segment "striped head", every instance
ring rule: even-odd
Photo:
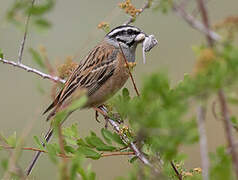
[[[128,25],[121,25],[123,26],[119,26],[110,31],[105,37],[106,40],[111,44],[118,48],[120,43],[121,46],[125,55],[129,57],[128,61],[130,61],[134,62],[135,57],[135,51],[138,44],[144,41],[145,37],[147,37],[147,36],[143,31],[136,27]]]

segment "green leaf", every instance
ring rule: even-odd
[[[13,134],[6,139],[8,144],[9,145],[13,147],[16,147],[17,139],[16,132],[13,133]]]
[[[64,147],[64,148],[67,153],[73,153],[74,154],[75,153],[75,149],[71,146],[67,146],[69,145],[65,146]]]
[[[0,59],[3,59],[4,57],[2,50],[1,48],[0,50]]]
[[[126,88],[125,87],[122,91],[122,95],[124,99],[124,100],[128,100],[129,102],[130,98],[129,90]]]
[[[37,51],[32,48],[29,48],[29,51],[32,57],[32,58],[37,65],[44,69],[45,67],[45,65],[41,56]]]
[[[126,145],[121,139],[119,135],[118,134],[114,132],[111,137],[113,138],[111,139],[115,142],[124,146]]]
[[[132,163],[139,158],[136,156],[135,156],[133,157],[128,161],[131,163]]]
[[[85,106],[85,104],[87,101],[87,96],[82,96],[80,99],[76,100],[75,99],[72,103],[67,109],[69,112],[72,111],[77,110],[75,109],[81,108],[84,104]]]
[[[40,19],[36,19],[34,22],[35,25],[39,28],[43,29],[47,29],[51,27],[52,25],[48,20],[41,18]]]
[[[58,155],[60,151],[58,145],[56,144],[46,144],[46,148],[48,152],[49,153],[47,153],[51,161],[56,164],[58,163],[58,158],[57,153]]]
[[[58,129],[58,127],[61,122],[67,117],[68,113],[66,110],[62,110],[64,111],[61,111],[57,113],[56,114],[53,120],[53,126],[57,131]]]
[[[218,147],[215,154],[214,152],[211,156],[211,168],[210,173],[211,179],[218,180],[230,179],[234,179],[234,175],[232,171],[232,163],[230,154],[227,153],[226,148],[222,147]]]
[[[45,149],[41,142],[37,136],[33,136],[35,142],[38,146],[39,149],[44,150]]]
[[[115,142],[124,146],[125,146],[125,145],[118,134],[114,133],[113,133],[110,131],[106,129],[102,129],[101,131],[102,135],[105,139],[107,141],[111,141],[111,140]]]
[[[75,180],[77,176],[78,169],[81,167],[82,159],[82,155],[78,154],[80,153],[75,153],[75,156],[73,157],[71,162],[72,162],[71,168],[70,171],[70,180]]]
[[[34,6],[27,9],[26,12],[27,16],[29,14],[36,16],[42,15],[48,12],[54,7],[55,1],[53,0],[46,0],[46,3],[45,4],[35,5]]]
[[[100,154],[93,150],[89,148],[82,146],[78,148],[78,152],[81,153],[87,157],[87,158],[98,159],[101,157],[101,154]]]
[[[102,128],[101,131],[101,133],[106,142],[110,144],[112,143],[111,138],[111,132],[104,128]]]
[[[77,124],[73,124],[72,126],[67,128],[63,128],[63,134],[65,137],[66,142],[73,145],[77,145],[77,139],[79,138],[78,135],[79,137],[78,133]]]
[[[65,128],[63,130],[63,135],[67,137],[79,138],[78,137],[78,132],[77,123],[73,124],[72,123],[71,127]]]
[[[93,147],[95,147],[97,150],[102,151],[112,151],[116,149],[115,147],[107,145],[103,142],[100,138],[93,134],[94,135],[89,136],[85,138],[86,142]]]
[[[78,146],[82,146],[89,147],[84,141],[82,138],[78,138],[80,139],[77,139],[77,144]]]
[[[1,161],[1,165],[4,171],[5,169],[5,172],[8,168],[8,160],[10,159],[4,159],[2,160]]]

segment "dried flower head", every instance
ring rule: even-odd
[[[202,72],[205,72],[207,68],[216,58],[216,56],[214,50],[210,48],[205,48],[207,49],[202,50],[200,54],[197,59],[197,61],[194,68],[193,72],[195,75]]]
[[[202,169],[198,167],[199,168],[194,168],[193,171],[199,173],[199,174],[202,173]]]
[[[67,57],[65,63],[61,65],[57,68],[58,73],[60,78],[64,79],[70,76],[73,71],[78,65],[77,63],[72,60],[72,56],[68,56],[70,57]]]
[[[238,31],[238,16],[229,16],[220,22],[217,23],[212,27],[216,30],[221,32],[222,30],[224,33],[225,38],[229,40],[233,40],[235,35]]]
[[[111,30],[110,29],[109,23],[105,22],[100,22],[97,27],[98,29],[102,29],[103,30],[107,33]]]
[[[136,17],[137,13],[139,13],[143,10],[139,9],[137,9],[132,5],[131,0],[125,0],[124,2],[120,3],[119,2],[119,7],[125,11],[125,12],[134,18]]]

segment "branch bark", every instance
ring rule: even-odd
[[[186,23],[187,22],[190,26],[204,34],[208,35],[209,37],[215,41],[220,41],[222,39],[220,35],[213,31],[209,29],[203,24],[199,21],[195,19],[192,15],[188,14],[185,10],[175,3],[174,2],[172,8],[175,13],[179,16],[183,18],[183,21],[184,19]]]
[[[158,168],[154,167],[144,155],[136,146],[133,142],[130,142],[129,138],[124,134],[121,133],[120,128],[115,121],[110,118],[108,116],[104,118],[106,118],[106,119],[113,128],[120,136],[122,140],[126,145],[127,143],[130,148],[142,163],[152,168],[153,171],[154,169],[154,172],[158,173],[160,172]],[[106,114],[108,114],[108,113],[107,109],[103,106],[98,107]]]
[[[209,178],[209,161],[207,144],[207,140],[205,126],[205,121],[206,107],[203,106],[205,105],[199,105],[197,111],[197,122],[199,134],[200,140],[200,150],[202,165],[202,169],[203,169],[202,173],[203,177],[204,180],[208,180]]]
[[[228,147],[231,153],[231,154],[233,165],[234,171],[235,169],[236,176],[238,179],[238,163],[237,150],[236,152],[234,137],[232,135],[232,127],[229,114],[228,112],[228,108],[227,103],[225,97],[225,95],[222,89],[218,91],[218,97],[220,102],[220,106],[224,124],[226,134],[228,142]]]
[[[24,70],[28,72],[31,72],[37,75],[38,75],[44,79],[48,79],[54,82],[66,83],[64,82],[66,81],[56,76],[52,76],[48,74],[42,72],[36,69],[30,67],[21,63],[17,63],[13,61],[8,60],[0,58],[0,62],[4,63],[5,64],[11,65],[15,67],[17,67]]]

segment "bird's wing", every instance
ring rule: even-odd
[[[61,106],[64,101],[74,92],[78,88],[86,89],[89,97],[91,95],[104,84],[104,82],[108,80],[113,74],[116,67],[116,58],[118,55],[119,50],[114,48],[110,46],[105,47],[105,45],[101,44],[100,45],[94,48],[85,59],[83,59],[67,80],[64,86],[50,106],[45,110],[43,114],[47,113],[49,111],[54,108],[55,112],[57,108]],[[51,118],[52,115],[49,115],[47,119]],[[51,113],[54,115],[55,113],[56,112]]]

